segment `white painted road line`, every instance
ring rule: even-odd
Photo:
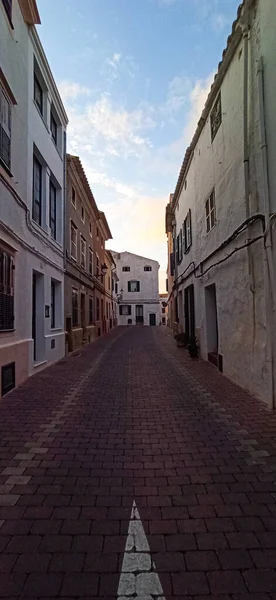
[[[153,596],[158,600],[165,600],[163,593],[163,589],[153,561],[151,557],[149,545],[135,501],[134,500],[132,507],[123,561],[117,594],[118,600],[130,600],[130,598],[135,596],[135,600],[153,600]]]

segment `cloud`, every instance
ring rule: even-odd
[[[91,94],[91,90],[87,87],[79,84],[75,82],[67,81],[69,80],[63,80],[65,81],[61,81],[58,85],[58,88],[63,101],[74,100],[78,97],[81,96],[88,96]]]
[[[106,153],[110,156],[117,156],[126,157],[140,154],[144,147],[151,147],[151,142],[146,133],[154,129],[156,124],[153,118],[151,106],[145,105],[141,105],[131,111],[127,111],[125,107],[121,105],[114,107],[110,99],[105,93],[95,103],[89,103],[83,107],[81,111],[73,106],[69,107],[69,125],[68,129],[71,142],[74,146],[74,151],[82,151],[85,143],[88,151],[94,152],[97,146],[102,148],[102,154]]]
[[[216,13],[212,15],[211,22],[212,29],[216,32],[220,33],[225,27],[230,25],[231,21],[228,17],[228,16],[222,13]]]
[[[117,67],[121,59],[121,56],[123,56],[119,53],[114,53],[111,59],[109,58],[106,59],[107,64],[111,66],[112,68],[117,69]]]
[[[163,113],[173,114],[178,112],[182,108],[184,107],[187,102],[188,96],[191,89],[191,82],[190,78],[184,75],[185,76],[175,76],[169,83],[166,102],[162,110]]]

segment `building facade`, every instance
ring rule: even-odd
[[[4,394],[35,372],[63,356],[65,344],[63,309],[64,279],[64,178],[67,117],[35,27],[40,21],[35,0],[15,0],[11,2],[0,2],[0,226],[0,393]]]
[[[77,349],[90,342],[109,330],[111,310],[110,305],[112,301],[111,286],[109,291],[108,284],[111,274],[111,268],[108,276],[108,267],[105,261],[106,259],[105,242],[112,237],[104,213],[98,210],[94,197],[89,185],[79,157],[67,155],[67,191],[66,214],[66,231],[65,242],[66,246],[65,277],[65,296],[66,350],[70,352]]]
[[[275,169],[276,143],[276,120],[273,105],[276,89],[274,73],[276,64],[276,41],[274,33],[276,18],[276,4],[271,0],[245,0],[238,10],[238,15],[192,142],[186,152],[172,201],[172,209],[167,214],[167,231],[173,233],[175,265],[173,289],[169,299],[172,311],[175,305],[175,322],[179,331],[185,331],[189,337],[196,335],[200,345],[201,356],[215,365],[230,378],[266,402],[271,407],[275,407],[275,310],[275,243],[272,225],[275,216],[276,180]]]
[[[127,252],[117,253],[113,252],[113,256],[116,264],[118,280],[118,292],[119,298],[118,313],[118,325],[159,325],[160,319],[158,277],[159,265],[157,261],[146,258]]]
[[[168,298],[168,294],[166,293],[163,293],[159,294],[159,300],[160,320],[160,324],[163,325],[168,325],[168,302],[167,304]]]
[[[116,264],[111,251],[106,249],[105,256],[105,263],[107,267],[107,272],[105,276],[106,305],[107,325],[107,329],[108,331],[115,327],[117,323],[117,298],[115,290],[118,279],[116,269]]]

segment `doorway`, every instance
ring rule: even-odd
[[[81,320],[81,325],[83,332],[83,343],[85,340],[86,324],[85,305],[85,294],[83,293],[81,293],[81,299],[80,297],[81,302],[80,302]]]
[[[207,342],[208,360],[217,366],[218,366],[218,330],[217,309],[216,288],[215,283],[211,285],[206,287],[205,290],[205,298],[206,316],[207,338]]]
[[[192,284],[185,289],[184,294],[184,299],[185,321],[185,332],[189,338],[195,337],[195,314],[194,291],[194,285]]]
[[[43,362],[45,359],[45,347],[44,324],[45,317],[44,310],[45,312],[44,301],[44,278],[43,274],[37,272],[33,272],[32,289],[32,327],[33,349],[33,358],[34,362]]]
[[[143,325],[144,321],[143,312],[143,305],[136,305],[136,324],[139,324]]]
[[[149,322],[150,326],[156,326],[156,314],[154,313],[150,313],[149,318]]]

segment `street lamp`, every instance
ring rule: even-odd
[[[105,263],[101,265],[101,273],[104,277],[107,274],[108,270],[108,268],[106,264]]]
[[[123,294],[123,287],[122,289],[121,287],[120,292],[121,293],[117,294],[117,303],[120,304],[121,300],[122,302]]]

